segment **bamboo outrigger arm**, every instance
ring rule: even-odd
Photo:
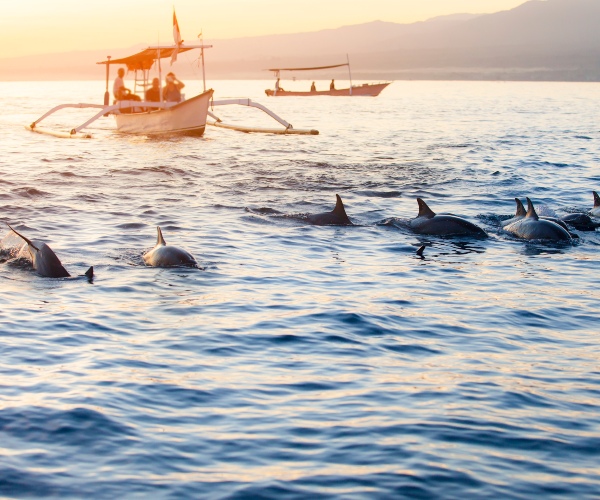
[[[207,114],[216,120],[213,123],[207,122],[207,124],[218,127],[246,132],[285,134],[318,135],[318,130],[310,129],[294,129],[291,124],[264,106],[246,97],[241,99],[232,99],[211,101],[212,106],[235,105],[242,105],[256,108],[261,110],[270,116],[286,128],[282,129],[276,129],[230,125],[223,123],[220,118],[210,111]]]
[[[120,101],[115,104],[106,106],[97,104],[82,103],[72,104],[64,104],[56,106],[26,127],[32,131],[60,137],[83,138],[92,138],[90,134],[79,134],[82,130],[101,117],[113,114],[120,114],[122,109],[141,108],[166,109],[178,103],[135,101]],[[208,124],[217,127],[246,132],[277,134],[318,135],[318,130],[310,129],[296,129],[288,122],[264,106],[247,98],[218,100],[212,102],[212,106],[239,105],[257,108],[266,113],[282,125],[285,129],[271,128],[249,127],[224,123],[220,118],[210,111],[207,113],[216,121]],[[42,121],[54,113],[65,108],[92,108],[100,110],[92,117],[80,125],[71,129],[70,132],[59,132],[36,127]]]
[[[132,101],[120,101],[115,104],[107,106],[97,104],[83,103],[58,105],[47,112],[39,118],[30,124],[28,128],[33,131],[38,131],[44,133],[50,133],[46,130],[36,130],[37,125],[46,118],[56,112],[66,108],[89,108],[102,109],[97,114],[82,124],[70,130],[69,135],[74,136],[86,127],[101,117],[111,114],[119,114],[121,109],[134,107],[153,108],[161,109],[170,107],[177,103],[148,102]],[[58,135],[62,136],[67,134],[51,132],[51,135]],[[84,138],[89,138],[92,136],[85,133]]]

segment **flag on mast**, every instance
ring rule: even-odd
[[[173,7],[173,34],[174,40],[176,47],[172,55],[171,61],[171,65],[177,61],[177,55],[180,47],[183,42],[181,38],[180,30],[176,16],[175,10]]]

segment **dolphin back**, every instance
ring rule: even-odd
[[[323,213],[309,215],[306,219],[309,222],[314,225],[353,225],[346,213],[343,202],[340,196],[336,193],[336,206],[332,211]]]
[[[480,227],[463,218],[451,215],[438,215],[429,219],[424,219],[418,218],[411,220],[411,227],[416,234],[421,234],[445,236],[470,236],[487,237],[487,233]]]
[[[153,267],[197,267],[197,263],[194,257],[190,253],[183,249],[172,245],[158,245],[143,256],[143,258],[146,264]]]
[[[415,233],[420,234],[446,236],[480,236],[487,237],[487,233],[480,227],[460,217],[449,215],[436,215],[421,198],[417,198],[419,209],[418,217],[410,220],[410,226]]]
[[[506,227],[505,230],[518,237],[529,240],[542,240],[565,241],[571,240],[570,233],[558,224],[552,221],[543,219],[537,219],[526,217]]]
[[[33,259],[33,266],[37,273],[45,277],[58,278],[69,277],[70,275],[64,267],[52,249],[46,244],[42,242],[36,241],[36,243],[39,249],[38,252],[32,253]]]
[[[64,267],[56,255],[48,245],[40,241],[33,241],[18,232],[9,225],[8,226],[11,230],[20,237],[25,240],[29,248],[30,253],[34,270],[41,276],[55,278],[69,277],[70,275]]]

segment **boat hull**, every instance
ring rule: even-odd
[[[274,97],[293,96],[367,96],[374,97],[379,95],[391,82],[384,82],[386,83],[369,84],[365,84],[358,86],[352,86],[351,88],[337,89],[332,90],[308,92],[280,90],[276,92],[274,90],[270,89],[265,90],[266,95]]]
[[[213,90],[211,89],[192,98],[177,104],[169,108],[142,112],[120,113],[115,115],[117,131],[121,133],[150,135],[167,134],[181,134],[197,136],[202,136],[206,126],[208,109]]]

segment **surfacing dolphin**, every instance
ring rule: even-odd
[[[571,241],[570,233],[558,224],[549,220],[541,219],[536,212],[533,204],[529,198],[526,198],[528,207],[525,217],[514,222],[505,227],[506,231],[518,237],[530,240],[542,240],[565,241]]]
[[[594,217],[600,217],[600,197],[596,191],[593,191],[594,203],[594,205],[590,212],[590,214]]]
[[[417,198],[419,209],[417,217],[409,221],[410,228],[416,233],[421,234],[448,236],[470,236],[487,237],[487,233],[480,227],[462,218],[452,215],[436,215],[421,198]]]
[[[8,224],[7,225],[12,231],[26,242],[31,258],[33,267],[36,272],[43,277],[60,278],[69,277],[70,275],[51,248],[46,243],[37,240],[33,241],[24,236],[18,232]],[[85,274],[90,280],[93,278],[93,267],[90,267]]]
[[[600,226],[600,223],[594,222],[590,216],[584,213],[570,213],[560,218],[568,225],[580,231],[595,231],[596,228]]]
[[[515,200],[517,207],[516,211],[515,216],[509,219],[505,220],[501,222],[502,227],[505,227],[525,217],[527,212],[520,199],[516,198],[515,199]]]
[[[516,211],[515,216],[510,219],[506,220],[501,223],[502,227],[505,227],[517,221],[523,219],[527,215],[527,211],[524,207],[521,201],[516,197],[515,200],[517,207]],[[568,232],[572,238],[580,238],[575,234],[571,234],[566,223],[560,219],[556,217],[546,216],[542,216],[538,214],[539,219],[546,220],[556,223]]]
[[[336,205],[333,211],[329,212],[308,215],[305,220],[314,225],[353,225],[346,213],[344,205],[340,196],[336,193]]]
[[[177,246],[167,245],[163,237],[161,229],[157,225],[157,242],[155,247],[143,255],[143,260],[148,266],[159,267],[173,267],[178,266],[193,267],[197,267],[197,262],[191,254]]]

